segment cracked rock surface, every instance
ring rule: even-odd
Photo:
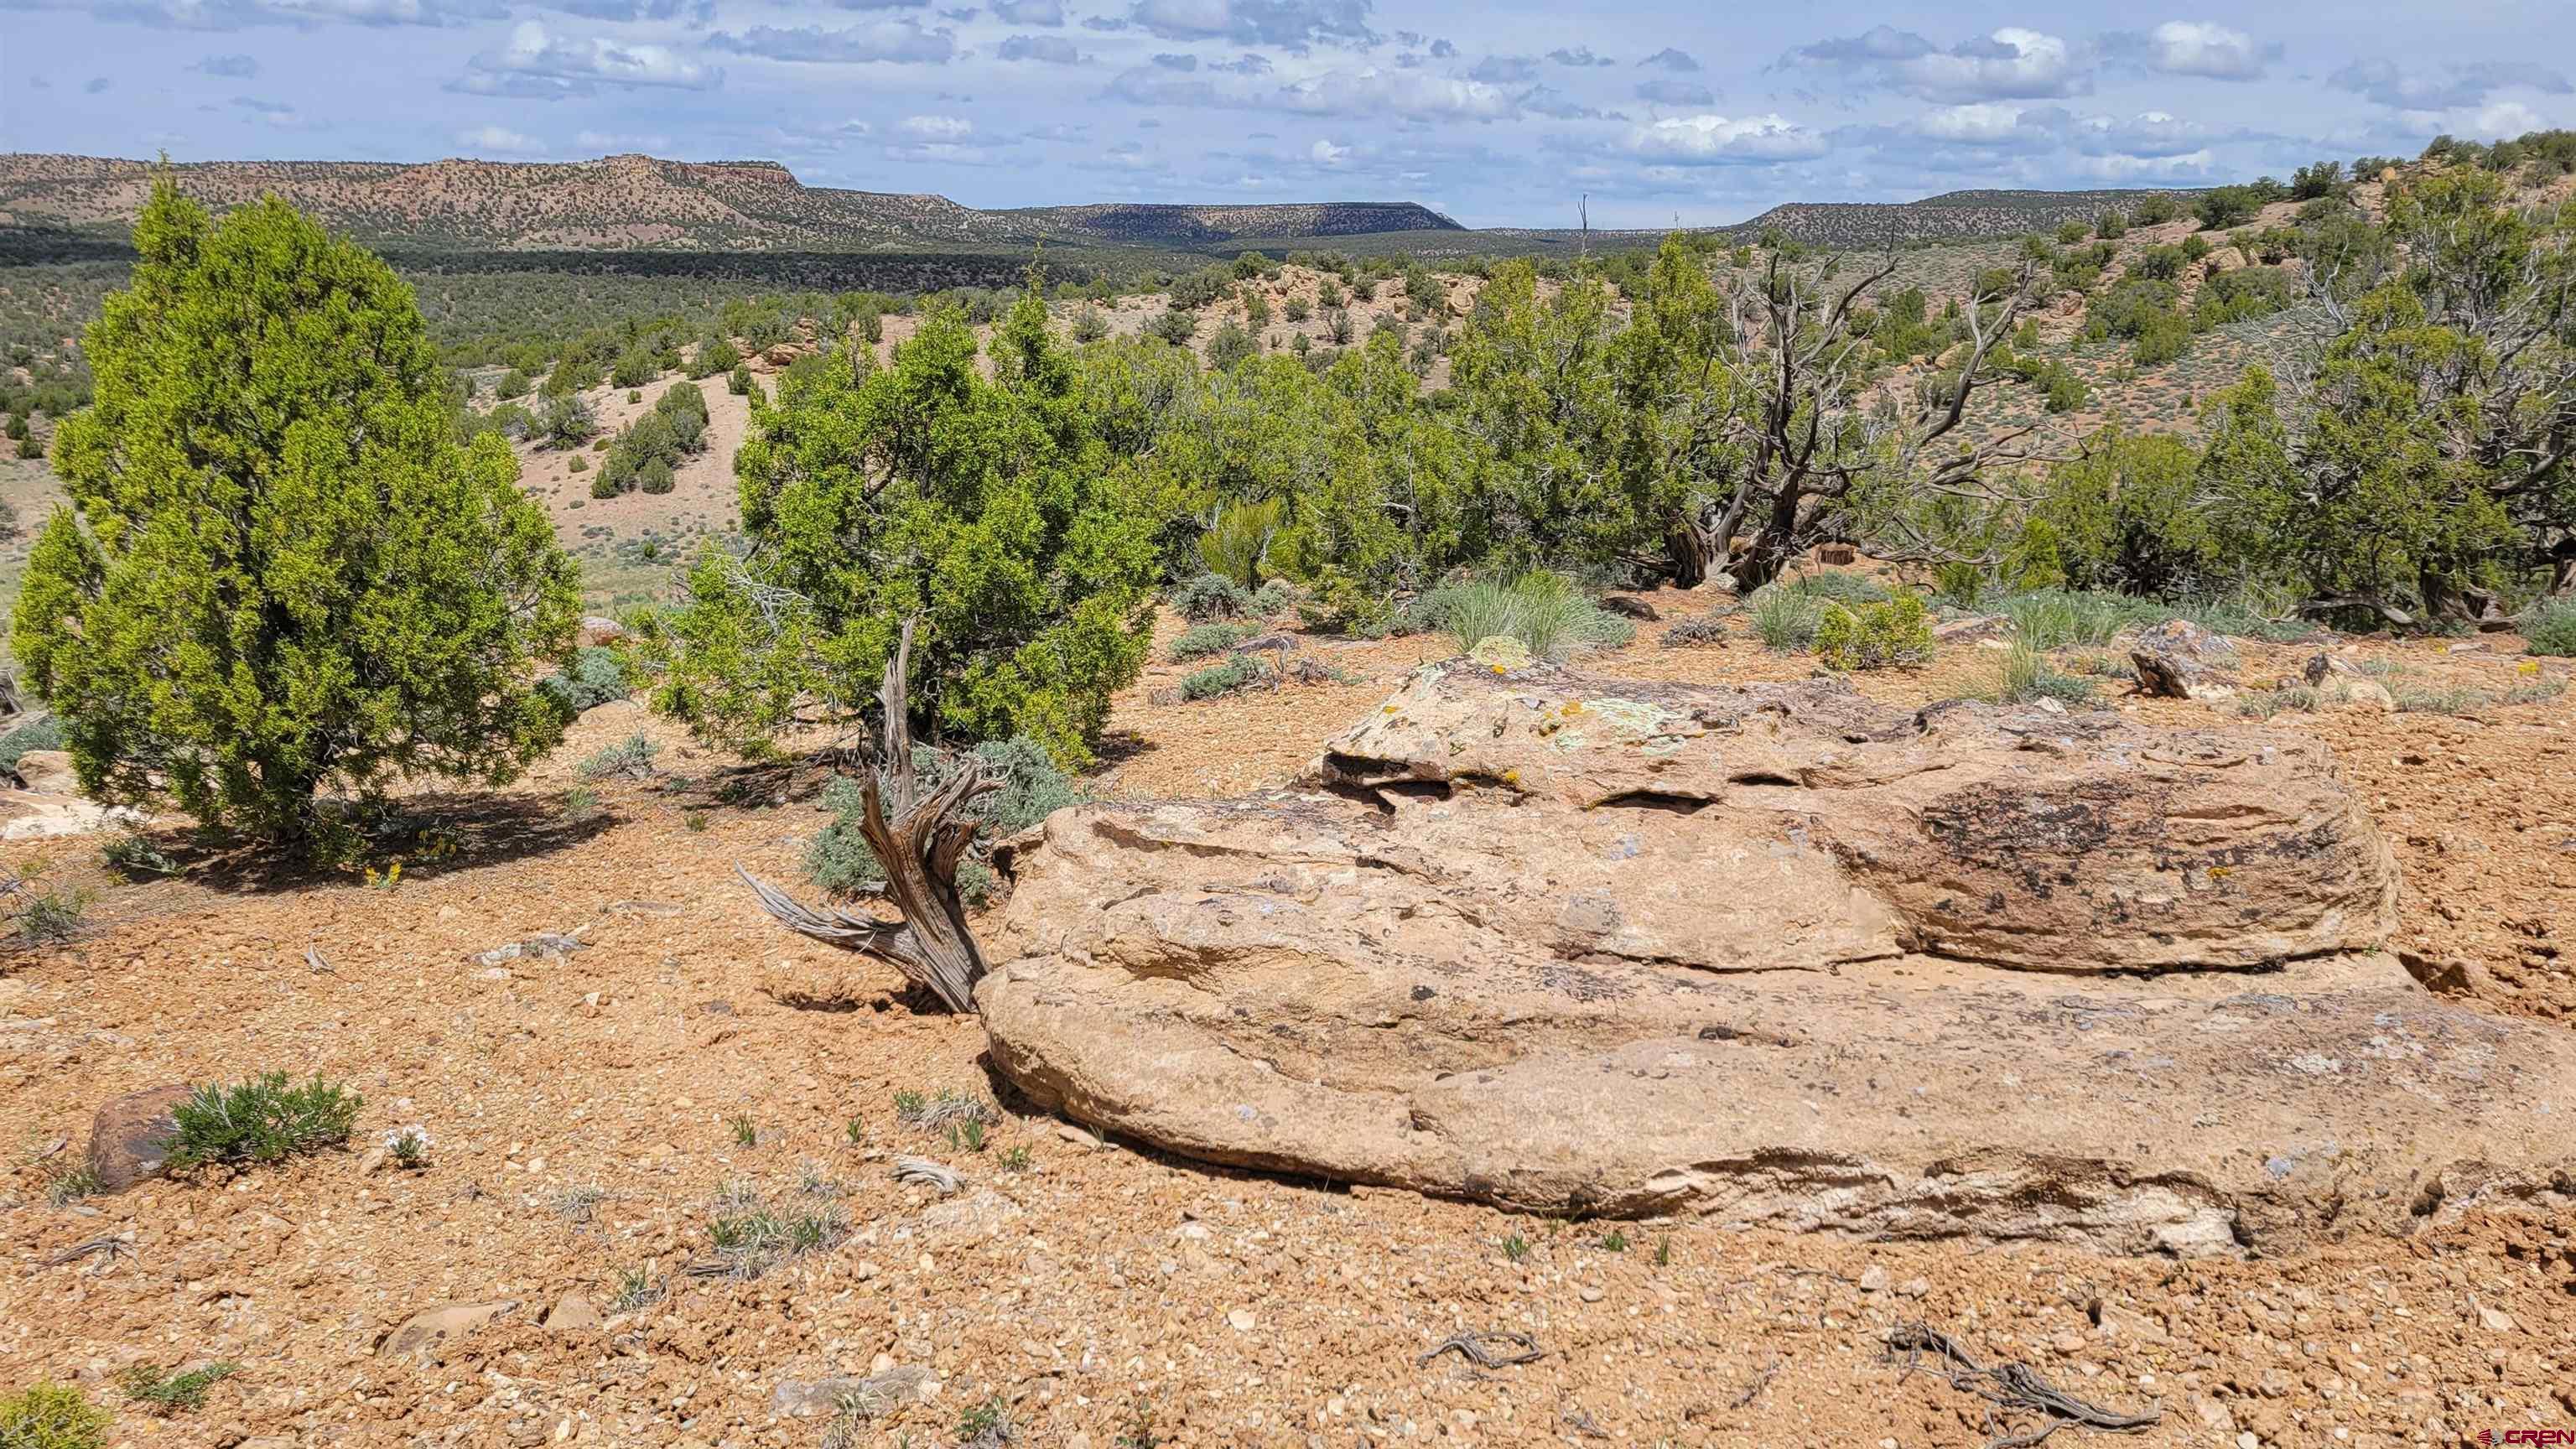
[[[1906,715],[1829,682],[1725,688],[1456,664],[1419,669],[1381,708],[1330,741],[1297,790],[1204,804],[1087,805],[1059,812],[1019,856],[979,997],[996,1066],[1031,1096],[1080,1120],[1194,1157],[1562,1212],[1707,1214],[1725,1222],[1896,1237],[2044,1238],[2122,1251],[2285,1251],[2343,1231],[2401,1232],[2474,1204],[2566,1212],[2576,1042],[2432,996],[2386,954],[2398,884],[2388,849],[2317,743],[1958,703]]]

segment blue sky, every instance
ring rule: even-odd
[[[2576,6],[2539,0],[2441,4],[2344,0],[2165,9],[2088,4],[1859,7],[1499,4],[1471,8],[1379,0],[50,0],[0,0],[0,150],[208,159],[574,159],[627,150],[688,159],[775,158],[810,184],[941,193],[978,207],[1087,201],[1423,200],[1472,225],[1570,225],[1586,192],[1595,226],[1738,221],[1777,201],[1902,199],[1959,188],[2198,184],[2287,170],[2315,157],[2412,153],[2439,132],[2484,138],[2576,123]]]

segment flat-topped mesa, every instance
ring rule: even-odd
[[[2386,956],[2396,878],[2388,851],[2318,747],[2227,731],[2152,730],[2117,718],[1956,704],[1905,715],[1833,683],[1700,687],[1450,665],[1420,669],[1375,713],[1333,739],[1298,789],[1227,802],[1076,806],[1052,816],[996,921],[978,999],[999,1069],[1041,1103],[1190,1156],[1557,1211],[1705,1213],[1729,1222],[1891,1236],[2051,1237],[2123,1251],[2270,1251],[2349,1229],[2399,1231],[2473,1201],[2565,1209],[2576,1042],[2436,999]]]

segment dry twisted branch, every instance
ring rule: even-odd
[[[1920,1321],[1897,1326],[1885,1338],[1889,1355],[1904,1354],[1906,1375],[1911,1375],[1928,1355],[1953,1388],[1976,1395],[1987,1402],[1987,1429],[1993,1435],[1985,1449],[2025,1449],[2070,1425],[2115,1432],[2141,1430],[2162,1421],[2160,1408],[2137,1416],[2116,1413],[2075,1397],[2051,1385],[2027,1364],[2009,1360],[1990,1367],[1979,1365],[1952,1337]],[[2006,1429],[2001,1420],[2037,1415],[2037,1423],[2017,1431]]]
[[[966,923],[955,875],[977,827],[964,808],[974,797],[1001,787],[974,756],[963,757],[955,774],[926,796],[919,790],[909,733],[906,678],[914,622],[906,620],[880,692],[882,745],[860,747],[862,812],[859,828],[886,875],[881,894],[899,910],[901,923],[893,924],[842,911],[816,912],[736,865],[769,915],[806,936],[884,960],[933,993],[952,1011],[971,1011],[973,989],[987,967]]]

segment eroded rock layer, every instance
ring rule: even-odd
[[[2386,847],[2319,747],[2217,731],[2153,731],[2116,718],[1954,704],[1907,716],[1828,683],[1712,689],[1450,665],[1419,670],[1377,713],[1332,740],[1300,790],[1223,803],[1079,806],[1050,818],[997,926],[979,999],[998,1067],[1024,1090],[1086,1122],[1204,1159],[1456,1194],[1545,1211],[1706,1212],[1728,1221],[1874,1234],[2060,1238],[2126,1251],[2280,1248],[2352,1226],[2391,1231],[2474,1200],[2566,1207],[2576,1056],[2561,1034],[2487,1017],[2431,997],[2385,954],[2397,881]]]

